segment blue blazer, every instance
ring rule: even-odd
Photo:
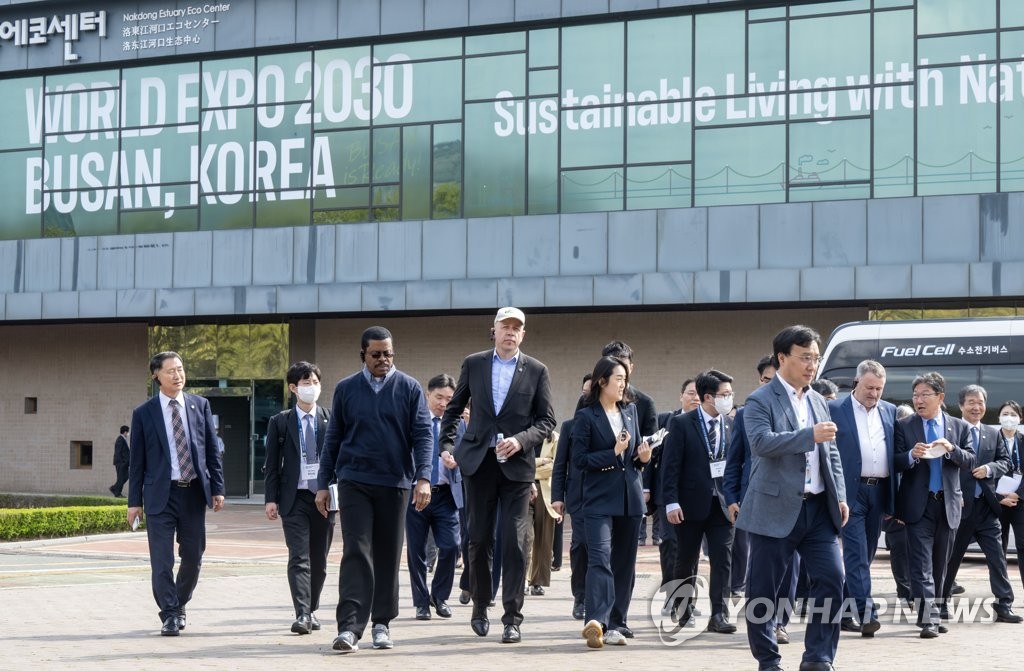
[[[614,450],[616,439],[608,418],[598,402],[579,410],[576,414],[572,430],[572,465],[583,475],[582,494],[582,510],[584,515],[641,516],[645,513],[641,477],[643,465],[636,457],[636,449],[641,436],[635,407],[632,403],[622,407],[623,426],[631,435],[630,444],[622,455],[615,455]]]
[[[574,466],[571,458],[572,448],[572,435],[574,420],[570,419],[563,422],[560,430],[552,476],[552,502],[560,501],[564,503],[566,511],[571,515],[579,514],[582,504],[582,475]]]
[[[171,476],[170,451],[158,393],[133,411],[131,424],[128,507],[144,506],[145,514],[158,514],[165,509],[169,497]],[[205,398],[185,393],[183,398],[193,465],[201,482],[207,506],[213,508],[213,496],[225,494],[222,463],[209,402]]]
[[[463,482],[460,466],[456,465],[453,469],[445,469],[453,498],[457,508],[461,510],[465,505],[464,501]],[[466,425],[464,421],[459,421],[456,435],[455,444],[456,450],[461,442],[466,429]],[[435,460],[434,464],[436,467],[439,454],[434,455]]]
[[[751,459],[750,446],[745,430],[744,413],[745,408],[739,408],[733,420],[733,429],[727,453],[727,459],[726,468],[723,480],[723,493],[725,497],[727,506],[741,502],[746,492],[749,480]]]
[[[845,399],[830,401],[828,405],[832,420],[837,426],[836,442],[842,463],[848,501],[852,502],[857,500],[862,469],[859,435],[853,405],[853,397],[848,395]],[[881,399],[877,405],[884,431],[889,478],[889,484],[885,491],[884,512],[890,515],[894,514],[898,477],[894,459],[894,441],[895,405]]]

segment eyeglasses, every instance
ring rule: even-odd
[[[938,397],[938,394],[930,392],[925,393],[915,393],[911,395],[912,400],[926,400],[932,398]]]
[[[819,365],[823,359],[823,356],[809,354],[797,355],[788,354],[788,356],[798,359],[806,365]]]
[[[367,352],[366,355],[374,359],[379,359],[384,358],[389,359],[393,359],[395,355],[394,351],[387,350],[389,351],[383,351]]]

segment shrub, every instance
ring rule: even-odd
[[[90,507],[82,506],[55,508],[10,509],[0,510],[0,540],[4,541],[43,538],[65,537],[99,533],[107,533],[127,530],[125,505],[109,505],[105,507]]]

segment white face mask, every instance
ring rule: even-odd
[[[734,396],[730,396],[725,398],[715,397],[714,404],[716,409],[720,415],[727,415],[732,410],[734,403]]]
[[[1011,431],[1017,429],[1021,419],[1015,415],[1001,415],[999,418],[1002,428]]]
[[[299,400],[308,404],[315,403],[321,392],[321,387],[318,383],[313,385],[303,386],[296,386],[296,394]]]

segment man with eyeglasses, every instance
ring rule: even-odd
[[[943,411],[945,380],[938,372],[931,372],[916,376],[912,383],[912,402],[916,414],[897,421],[894,438],[895,466],[901,477],[897,493],[896,516],[906,524],[911,599],[915,602],[921,639],[935,638],[948,630],[941,622],[936,596],[941,592],[956,530],[960,523],[963,498],[960,482],[960,469],[974,470],[977,460],[971,446],[969,427],[963,420],[952,417]]]
[[[525,546],[531,488],[535,480],[535,450],[556,426],[547,366],[520,351],[520,346],[525,336],[525,314],[517,308],[505,307],[498,310],[494,320],[494,348],[467,356],[463,362],[456,390],[442,418],[439,449],[454,455],[463,475],[469,514],[468,568],[472,585],[471,629],[480,637],[489,634],[488,606],[492,597],[490,554],[500,508],[501,529],[503,630],[501,643],[520,643],[527,552]],[[460,415],[471,398],[474,404],[468,427],[456,451],[455,442]]]
[[[749,571],[746,615],[749,646],[762,671],[781,671],[781,660],[775,628],[779,613],[783,577],[798,551],[810,580],[811,607],[804,638],[805,648],[799,671],[832,671],[840,630],[837,617],[842,600],[843,568],[838,537],[849,516],[842,465],[835,442],[836,426],[831,420],[825,400],[810,388],[820,361],[818,332],[798,324],[781,330],[773,340],[773,364],[778,371],[773,380],[753,392],[745,405],[744,420],[752,458],[750,480],[736,527],[748,531],[751,556],[758,559]]]
[[[395,354],[391,332],[377,325],[362,332],[360,355],[362,370],[339,381],[335,388],[332,411],[319,461],[316,507],[327,518],[329,498],[328,485],[337,478],[343,547],[339,585],[339,601],[336,612],[338,634],[332,648],[346,654],[355,650],[368,622],[372,623],[372,645],[376,650],[393,648],[389,623],[398,615],[399,569],[410,488],[415,509],[421,511],[430,503],[433,444],[430,415],[420,383],[394,367]]]
[[[676,527],[677,551],[674,579],[683,580],[696,591],[695,571],[701,550],[702,538],[707,537],[710,563],[709,597],[712,609],[707,631],[732,635],[737,627],[729,621],[728,602],[731,580],[733,523],[729,516],[722,483],[727,448],[732,430],[732,419],[728,416],[733,406],[732,377],[720,371],[712,369],[698,375],[694,381],[702,402],[696,409],[675,417],[669,422],[663,457],[662,486],[667,521]],[[693,613],[692,597],[682,599],[683,603],[674,604],[680,625],[686,626]]]

